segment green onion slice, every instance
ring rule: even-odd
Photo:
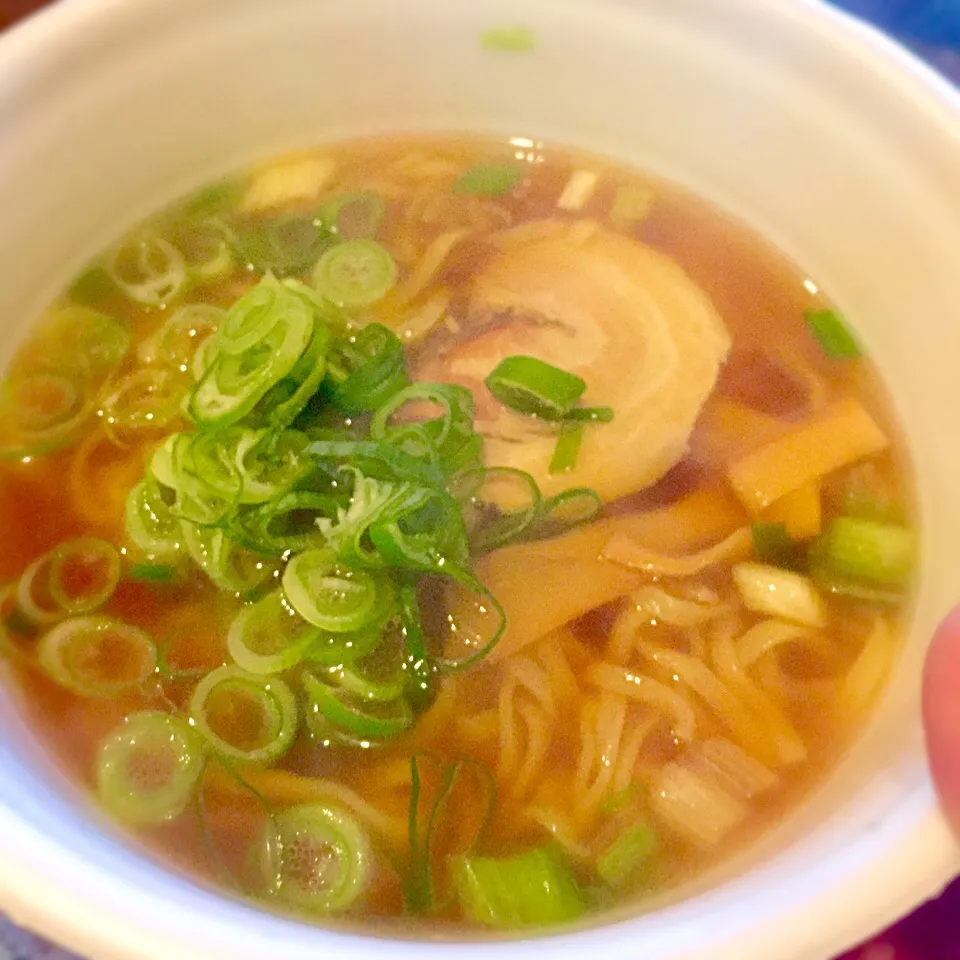
[[[403,698],[387,702],[364,699],[339,686],[334,675],[328,673],[323,679],[310,672],[303,672],[302,682],[308,701],[306,719],[315,739],[323,743],[345,743],[368,747],[374,742],[393,739],[412,727],[414,718],[409,705]]]
[[[427,761],[439,762],[435,758],[416,753],[411,759],[411,794],[408,815],[408,826],[410,853],[410,870],[403,887],[406,909],[415,914],[441,910],[448,906],[446,896],[438,897],[437,891],[448,886],[452,878],[448,876],[453,858],[449,855],[440,860],[435,854],[436,835],[444,830],[449,831],[451,821],[457,825],[454,840],[458,854],[467,854],[478,845],[487,829],[496,807],[497,785],[492,771],[482,763],[470,760],[458,760],[441,769],[431,803],[426,774]],[[479,796],[480,802],[475,815],[471,817],[472,808]],[[458,791],[462,784],[467,785],[462,797]]]
[[[203,741],[185,721],[159,712],[144,712],[132,715],[103,741],[99,751],[96,769],[97,792],[103,805],[120,820],[136,826],[156,826],[174,819],[184,811],[192,799],[204,765]]]
[[[154,673],[157,665],[157,649],[151,638],[141,630],[114,618],[106,617],[78,617],[66,620],[50,629],[40,640],[37,652],[39,665],[56,683],[81,696],[92,698],[110,698],[141,684]]]
[[[256,553],[277,557],[299,552],[324,545],[324,538],[316,526],[318,516],[336,513],[338,502],[327,493],[315,493],[305,490],[294,490],[233,516],[229,529],[229,535]]]
[[[17,604],[19,612],[32,624],[41,625],[51,624],[63,619],[65,612],[50,594],[50,567],[53,554],[48,552],[32,561],[21,575],[17,585]]]
[[[231,272],[234,266],[234,262],[230,244],[232,233],[223,221],[213,217],[202,220],[194,220],[181,227],[175,235],[176,246],[183,254],[191,278],[202,282],[222,277]]]
[[[464,171],[454,183],[452,189],[454,193],[469,194],[479,196],[501,196],[511,192],[524,180],[526,170],[520,163],[480,163]]]
[[[282,590],[278,589],[240,611],[230,625],[227,635],[228,651],[238,665],[251,674],[266,675],[281,673],[297,665],[305,656],[308,649],[320,636],[320,631],[303,620],[287,601]]]
[[[318,213],[320,220],[342,240],[374,239],[378,233],[379,227],[386,213],[386,203],[379,195],[371,191],[363,191],[356,193],[342,196],[323,204]]]
[[[258,270],[286,275],[299,273],[316,263],[318,259],[336,240],[336,235],[329,224],[315,214],[294,214],[267,219],[239,228],[232,233],[233,246],[239,256]]]
[[[190,397],[186,408],[189,416],[199,425],[225,426],[236,422],[251,412],[272,387],[290,373],[307,347],[313,334],[313,319],[303,312],[285,314],[283,319],[273,325],[263,339],[243,353],[215,353]]]
[[[378,578],[378,584],[376,605],[367,622],[362,628],[353,631],[335,632],[317,629],[313,639],[305,653],[305,659],[311,663],[338,669],[367,657],[382,646],[389,623],[397,611],[397,592],[389,577]]]
[[[806,322],[824,354],[829,358],[844,361],[856,360],[864,355],[862,349],[840,315],[833,310],[811,311],[805,313]]]
[[[796,543],[791,539],[784,524],[780,523],[753,523],[752,532],[756,557],[762,562],[789,569],[797,569],[801,564],[800,552]]]
[[[384,405],[389,399],[410,384],[405,367],[405,356],[402,343],[393,331],[379,324],[368,324],[357,333],[335,344],[329,375],[334,384],[331,393],[332,399],[348,413],[372,412]]]
[[[486,379],[485,383],[490,392],[504,405],[521,413],[553,420],[562,419],[576,406],[586,389],[586,382],[581,378],[532,356],[512,356],[504,359]]]
[[[131,564],[128,574],[130,579],[144,583],[171,583],[177,574],[175,568],[168,564],[142,563]]]
[[[461,858],[456,865],[456,877],[461,905],[465,913],[475,921],[488,926],[503,929],[516,929],[534,926],[552,926],[573,921],[582,915],[585,909],[584,901],[575,881],[555,850],[540,848],[506,859],[466,856]]]
[[[67,614],[76,614],[89,612],[103,605],[113,595],[120,578],[120,556],[113,544],[91,536],[64,541],[51,552],[48,574],[49,580],[48,589],[52,600]]]
[[[312,465],[303,454],[309,441],[305,434],[289,429],[276,434],[271,434],[264,430],[256,431],[244,429],[236,438],[233,454],[233,461],[241,481],[239,502],[250,504],[263,503],[282,495],[300,479]]]
[[[459,472],[479,465],[482,440],[474,431],[473,414],[473,397],[470,391],[460,386],[443,384],[415,383],[395,394],[375,412],[370,427],[371,439],[386,442],[401,449],[411,457],[429,463],[431,470],[448,478]],[[438,408],[441,415],[412,423],[392,424],[392,420],[408,403],[416,407],[425,404],[430,408]]]
[[[658,846],[656,835],[648,824],[641,822],[629,828],[608,846],[598,858],[596,867],[599,877],[609,886],[615,889],[622,889],[629,886],[648,865],[657,852]]]
[[[191,303],[180,307],[167,318],[159,329],[148,338],[141,342],[137,349],[138,359],[145,364],[171,366],[185,373],[190,371],[194,355],[202,344],[216,332],[226,313],[223,309],[209,304]]]
[[[112,252],[105,265],[105,269],[112,282],[130,299],[140,304],[157,307],[169,303],[185,291],[189,280],[189,271],[182,253],[167,240],[154,234],[145,234],[121,245]]]
[[[468,524],[471,529],[470,536],[471,555],[478,556],[525,538],[524,534],[542,513],[542,497],[535,479],[527,472],[513,468],[494,467],[465,473],[458,477],[458,485],[468,497],[463,507],[469,510]],[[505,494],[509,489],[512,502],[526,501],[526,505],[503,514],[495,505],[498,493]]]
[[[274,576],[276,567],[272,561],[248,550],[231,539],[223,530],[183,521],[181,525],[183,541],[188,553],[218,587],[224,590],[242,595],[248,593],[266,582]]]
[[[113,372],[127,353],[131,338],[130,329],[126,324],[109,315],[82,307],[65,307],[58,310],[52,318],[40,327],[34,359],[40,365],[52,370],[67,369],[81,378],[98,378]]]
[[[105,423],[112,427],[120,427],[132,430],[152,429],[159,430],[167,427],[180,416],[181,403],[189,389],[189,381],[181,372],[168,369],[150,368],[141,368],[131,372],[112,385],[110,391],[101,404],[101,414]]]
[[[579,423],[565,424],[561,429],[554,452],[549,465],[549,471],[551,475],[570,472],[576,465],[583,439],[583,425]]]
[[[5,382],[0,403],[0,455],[11,458],[37,455],[52,451],[74,440],[79,429],[93,414],[95,406],[87,391],[87,385],[70,376],[50,371],[42,371],[13,378]]]
[[[198,684],[191,699],[189,710],[194,727],[204,738],[214,752],[231,760],[264,765],[274,763],[291,748],[297,731],[298,715],[295,697],[289,687],[280,679],[259,677],[234,666],[223,666],[207,674]]]
[[[916,571],[917,539],[914,531],[901,525],[848,517],[839,517],[832,521],[811,548],[811,565],[819,574],[876,587],[903,589]]]
[[[443,655],[436,660],[440,671],[448,674],[461,671],[481,661],[492,651],[503,635],[507,622],[506,614],[501,604],[482,584],[475,580],[456,579],[450,589],[464,599],[452,605],[463,612],[458,620],[448,616],[445,625],[446,632],[443,638]]]
[[[493,52],[530,52],[536,48],[536,36],[533,30],[524,26],[505,26],[486,29],[481,34],[481,44],[485,50]]]
[[[230,307],[220,324],[214,342],[217,350],[232,355],[242,355],[261,344],[276,326],[284,322],[291,323],[292,317],[296,317],[296,325],[305,329],[312,327],[315,305],[309,291],[300,284],[293,282],[282,282],[268,274],[254,287],[248,291]],[[304,336],[304,346],[308,338]]]
[[[271,895],[287,905],[312,913],[326,915],[343,913],[351,908],[363,893],[368,884],[372,867],[372,854],[366,833],[354,816],[343,808],[332,805],[303,805],[286,809],[275,816],[262,841],[261,858],[262,872]]]
[[[339,633],[359,630],[371,621],[376,614],[379,591],[387,589],[383,581],[362,570],[355,570],[339,564],[333,551],[325,548],[306,551],[293,557],[283,573],[283,586],[290,603],[307,622],[330,632]]]
[[[376,241],[369,239],[357,239],[343,242],[329,249],[319,260],[312,274],[313,286],[318,293],[338,306],[348,310],[369,307],[383,298],[395,286],[397,279],[397,266],[389,252]]]
[[[555,496],[542,500],[536,519],[525,532],[525,539],[531,540],[552,538],[584,524],[591,522],[599,516],[603,509],[603,500],[596,491],[588,487],[569,488]]]

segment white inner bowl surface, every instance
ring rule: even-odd
[[[558,960],[600,950],[605,958],[644,956],[645,960],[819,960],[854,943],[940,889],[959,863],[958,850],[936,808],[922,751],[918,696],[923,655],[934,625],[958,597],[960,410],[950,377],[960,346],[960,98],[947,85],[873,31],[807,0],[235,0],[69,0],[0,40],[0,309],[7,357],[36,314],[90,256],[161,203],[243,163],[295,146],[379,132],[455,131],[529,137],[609,155],[688,186],[749,223],[811,273],[853,322],[890,385],[915,458],[923,519],[923,586],[911,642],[878,713],[833,777],[798,811],[690,898],[647,915],[557,937],[543,946]],[[536,942],[433,944],[378,940],[312,928],[210,893],[142,858],[89,808],[52,765],[9,701],[0,702],[0,905],[17,920],[99,960],[244,960],[317,958],[532,957]],[[480,48],[480,30],[514,23],[533,27],[539,44],[532,54],[490,53]]]

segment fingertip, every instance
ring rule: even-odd
[[[931,773],[945,811],[955,829],[960,831],[960,605],[944,619],[934,636],[925,664],[923,682],[923,717]]]

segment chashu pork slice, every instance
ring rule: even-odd
[[[683,457],[700,410],[713,389],[731,343],[727,329],[705,293],[675,262],[652,248],[594,224],[543,221],[502,234],[497,240],[498,253],[475,278],[469,300],[469,330],[474,331],[441,355],[428,359],[416,373],[422,379],[459,383],[471,389],[475,395],[477,429],[484,437],[485,465],[514,467],[531,473],[546,497],[575,486],[590,486],[608,501],[653,484]],[[482,382],[503,358],[519,354],[530,355],[581,376],[588,385],[581,404],[612,407],[616,414],[612,423],[587,425],[575,468],[553,476],[548,469],[557,439],[557,426],[506,409],[489,392]]]

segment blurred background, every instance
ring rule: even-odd
[[[832,0],[834,5],[883,29],[954,81],[960,85],[960,0]],[[938,900],[924,907],[889,931],[845,956],[842,960],[960,960],[960,881]],[[0,960],[73,960],[69,955],[16,928],[0,917]],[[0,0],[0,31],[9,25],[55,0]],[[784,3],[808,2],[812,0],[779,0]]]

